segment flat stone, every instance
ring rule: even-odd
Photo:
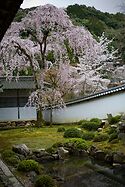
[[[23,187],[23,186],[12,173],[9,169],[0,158],[0,168],[4,175],[6,179],[7,178],[9,185],[8,187]]]

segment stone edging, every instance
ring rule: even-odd
[[[8,187],[24,187],[17,179],[12,173],[9,169],[0,158],[0,178],[2,182],[3,180],[3,183],[7,183],[8,185]]]

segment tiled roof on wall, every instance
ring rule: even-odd
[[[101,97],[108,96],[106,95],[117,94],[115,93],[119,92],[123,91],[121,92],[125,91],[125,84],[123,85],[122,85],[110,88],[111,89],[104,90],[100,92],[95,93],[90,95],[79,98],[71,101],[66,102],[66,105],[70,105],[78,103],[85,101],[86,101],[94,99]]]

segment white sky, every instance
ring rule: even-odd
[[[95,8],[104,12],[108,12],[113,13],[117,12],[121,9],[120,8],[119,6],[123,3],[120,3],[124,1],[122,0],[24,0],[24,1],[21,7],[23,8],[27,8],[36,6],[48,4],[52,4],[58,7],[67,7],[68,5],[75,4],[84,4],[88,6],[94,6]]]

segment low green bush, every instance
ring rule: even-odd
[[[101,124],[101,120],[98,118],[93,118],[89,121],[91,122],[95,122],[99,124],[100,125]]]
[[[58,132],[65,132],[65,128],[63,127],[59,127],[57,131]]]
[[[38,163],[39,162],[37,162],[34,160],[23,160],[19,162],[18,166],[17,170],[18,168],[18,171],[27,172],[31,171],[35,171],[37,173],[41,172],[40,171],[40,167]]]
[[[99,127],[100,129],[101,124],[100,124],[96,122],[89,121],[87,122],[83,122],[81,126],[81,128],[83,128],[90,131],[96,131]]]
[[[109,137],[108,134],[99,134],[95,136],[93,140],[95,142],[99,142],[108,140]]]
[[[109,142],[111,142],[113,140],[118,138],[118,134],[119,133],[115,132],[111,134],[109,138]]]
[[[79,150],[87,150],[88,148],[87,142],[84,140],[80,138],[76,138],[72,139],[68,141],[65,143],[64,144],[65,147]]]
[[[35,187],[56,187],[56,185],[54,179],[48,175],[40,175],[42,176],[38,176],[35,182]]]
[[[92,140],[94,138],[95,134],[94,132],[84,132],[82,136],[82,139],[87,140]]]
[[[67,129],[64,133],[64,137],[67,138],[81,138],[82,136],[82,131],[76,128],[71,128]]]
[[[109,118],[108,119],[109,124],[115,124],[119,122],[121,118],[121,116],[119,115],[115,116],[113,116]]]

